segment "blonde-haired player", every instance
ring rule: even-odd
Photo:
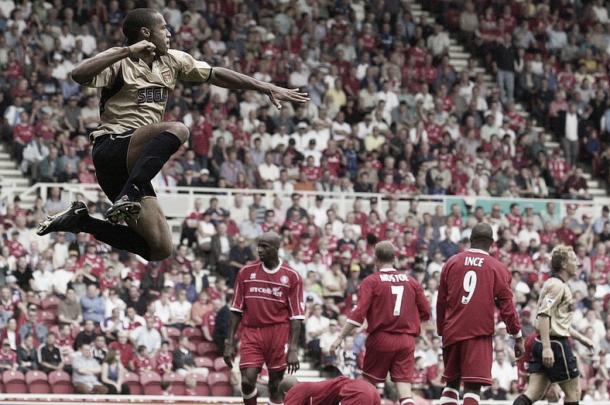
[[[572,247],[561,245],[552,250],[551,261],[552,277],[544,283],[538,302],[537,317],[537,323],[538,335],[534,342],[528,368],[530,374],[528,386],[525,393],[516,398],[512,405],[530,405],[541,398],[552,383],[557,383],[565,393],[564,405],[577,405],[580,398],[579,373],[576,359],[570,346],[568,338],[572,337],[591,349],[593,345],[592,341],[571,327],[573,312],[573,295],[566,281],[577,275],[578,259]]]

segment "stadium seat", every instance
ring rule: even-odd
[[[34,370],[26,372],[25,378],[29,393],[42,394],[46,394],[52,392],[48,383],[48,378],[46,374],[41,371]]]
[[[188,327],[183,330],[182,334],[188,337],[190,342],[194,343],[196,345],[204,341],[203,333],[202,332],[199,328]]]
[[[230,378],[228,373],[222,372],[211,372],[208,377],[208,384],[210,388],[212,396],[230,396],[234,393],[230,382]]]
[[[227,371],[231,371],[225,362],[223,357],[217,357],[214,361],[214,367],[213,367],[215,371],[220,372]]]
[[[215,344],[211,342],[203,342],[197,345],[197,354],[201,356],[210,357],[211,355],[215,356],[219,353]]]
[[[178,340],[181,335],[181,333],[179,329],[172,327],[167,327],[167,334],[168,338],[177,343]]]
[[[57,311],[58,307],[60,301],[58,297],[54,296],[49,296],[47,297],[41,301],[41,308],[44,310],[48,310],[53,312]]]
[[[63,371],[52,371],[48,376],[48,382],[51,388],[51,391],[55,394],[70,394],[74,393],[74,388],[72,384],[71,379],[69,374]]]
[[[204,367],[209,369],[212,370],[214,369],[214,361],[212,358],[208,357],[196,357],[195,356],[194,361],[197,367]]]
[[[162,395],[161,383],[161,379],[160,375],[152,371],[148,371],[141,374],[140,379],[140,383],[142,387],[143,391],[145,395]]]
[[[186,390],[185,383],[185,378],[178,373],[170,372],[163,375],[163,381],[170,383],[169,392],[174,395],[184,395]]]
[[[142,385],[140,383],[140,379],[138,375],[134,373],[126,371],[124,379],[124,383],[129,387],[131,396],[132,395],[142,395],[143,391]]]
[[[193,378],[196,380],[196,384],[195,391],[197,395],[202,396],[209,396],[210,394],[210,388],[208,384],[208,377],[196,373],[192,373],[187,375],[187,378]]]
[[[25,377],[21,372],[13,370],[8,370],[3,373],[2,378],[5,388],[6,393],[26,393],[28,392],[26,384]]]

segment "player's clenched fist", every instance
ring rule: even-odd
[[[544,366],[548,368],[552,367],[554,363],[554,356],[553,352],[551,348],[544,348],[542,352],[542,358]]]
[[[143,40],[129,46],[130,55],[141,57],[153,54],[157,47],[151,42],[146,40]]]

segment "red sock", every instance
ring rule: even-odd
[[[245,405],[257,405],[257,392],[256,387],[251,393],[247,395],[243,394],[243,400]]]
[[[399,398],[399,405],[415,405],[413,398],[409,397]]]
[[[479,395],[471,393],[466,393],[463,398],[463,405],[479,405],[480,397]]]
[[[440,400],[440,404],[443,405],[456,405],[458,404],[459,396],[459,392],[456,390],[452,388],[446,387],[443,391]]]

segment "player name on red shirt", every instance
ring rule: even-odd
[[[460,341],[481,336],[490,336],[494,334],[496,300],[497,300],[502,320],[506,323],[508,332],[516,335],[521,329],[519,318],[513,303],[513,296],[510,284],[510,274],[503,264],[483,250],[475,249],[469,249],[451,257],[442,269],[437,302],[437,326],[438,334],[443,337],[443,345],[447,346]]]
[[[430,307],[422,287],[415,279],[392,268],[387,268],[379,271],[369,276],[364,280],[359,288],[358,303],[356,307],[348,318],[348,322],[360,326],[366,318],[368,324],[367,333],[372,334],[378,332],[384,332],[417,336],[420,331],[420,321],[430,319]]]

